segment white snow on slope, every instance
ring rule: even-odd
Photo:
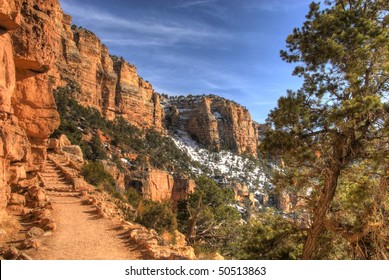
[[[246,185],[251,192],[259,191],[263,190],[264,186],[270,184],[269,180],[261,167],[256,164],[252,160],[244,158],[228,151],[212,152],[199,146],[185,131],[178,130],[172,138],[176,145],[182,150],[189,154],[192,160],[196,161],[209,169],[205,172],[198,168],[192,167],[192,171],[198,174],[203,174],[211,177],[220,183],[225,183],[235,181]]]

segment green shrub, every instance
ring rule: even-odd
[[[125,191],[125,195],[127,199],[127,200],[133,207],[137,208],[139,205],[142,200],[143,202],[143,198],[141,194],[139,194],[139,192],[133,188],[129,188]]]
[[[107,192],[117,198],[121,199],[122,197],[120,191],[116,188],[116,184],[114,179],[111,174],[104,170],[104,166],[100,162],[96,161],[91,161],[83,166],[82,171],[81,169],[82,174],[87,182],[97,187],[97,189],[103,190]]]
[[[172,203],[169,201],[161,202],[157,202],[146,200],[142,200],[137,207],[138,215],[135,221],[143,225],[148,228],[154,228],[158,233],[162,233],[166,231],[171,232],[177,229],[177,223],[176,216],[172,209]]]

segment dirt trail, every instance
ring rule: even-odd
[[[39,259],[86,260],[92,260],[143,259],[139,250],[125,238],[123,231],[109,219],[99,218],[94,207],[89,205],[84,205],[79,197],[76,197],[77,193],[72,190],[72,185],[66,182],[61,173],[50,161],[46,169],[42,175],[48,186],[50,186],[47,193],[53,205],[52,215],[57,225],[57,229],[51,235],[42,238],[42,246],[37,250],[30,251],[29,254],[33,259]]]

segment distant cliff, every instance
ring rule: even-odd
[[[166,109],[166,121],[171,128],[186,131],[197,141],[212,150],[218,151],[222,149],[234,151],[239,154],[247,153],[257,158],[258,140],[259,139],[257,126],[253,121],[250,114],[247,109],[236,103],[217,96],[201,96],[170,98],[169,103]]]

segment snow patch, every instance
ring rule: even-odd
[[[270,185],[269,179],[262,168],[253,161],[242,157],[228,151],[212,152],[199,146],[197,142],[193,140],[187,132],[178,129],[172,139],[179,149],[186,152],[192,159],[205,167],[205,171],[199,168],[191,167],[192,171],[197,174],[202,174],[214,178],[219,183],[225,184],[227,182],[238,182],[245,185],[253,192],[264,189],[264,187]]]

